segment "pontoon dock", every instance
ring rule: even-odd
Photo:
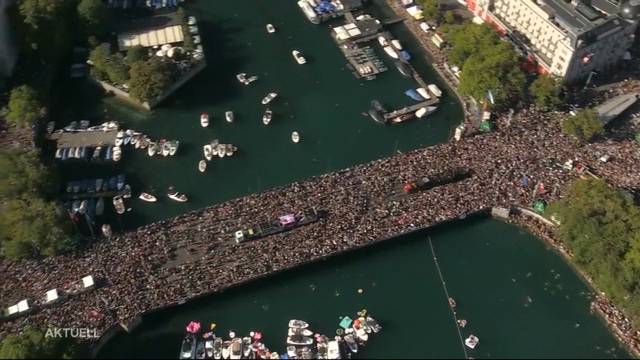
[[[88,131],[66,132],[55,132],[49,135],[48,139],[57,142],[57,148],[63,148],[92,147],[115,145],[116,138],[118,131],[116,130],[111,130],[103,131],[100,130],[96,131]]]

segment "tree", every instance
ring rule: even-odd
[[[78,352],[78,346],[73,340],[65,338],[58,338],[48,337],[41,331],[30,328],[26,328],[23,332],[18,335],[10,335],[4,338],[0,344],[0,359],[35,359],[58,358],[70,359]]]
[[[63,2],[59,0],[19,0],[19,11],[24,17],[24,22],[37,29],[42,21],[54,19],[60,10],[63,4]]]
[[[101,0],[81,0],[78,5],[77,8],[78,15],[84,29],[87,34],[102,34],[106,31],[110,18],[109,10],[105,3]]]
[[[112,83],[119,84],[125,84],[129,77],[129,67],[126,63],[124,57],[119,53],[115,53],[109,57],[106,66],[106,73]]]
[[[454,12],[450,10],[447,10],[444,14],[444,22],[447,24],[453,24],[456,22],[456,18]]]
[[[509,44],[502,42],[494,46],[472,55],[465,61],[462,71],[459,88],[462,93],[469,95],[478,100],[483,99],[487,96],[488,91],[491,91],[496,106],[503,106],[518,99],[524,93],[525,75],[520,66],[519,58]]]
[[[176,71],[173,64],[165,62],[158,57],[154,57],[146,62],[138,62],[133,64],[130,71],[129,90],[131,96],[141,102],[146,102],[157,98],[163,94],[173,80]]]
[[[50,198],[54,195],[58,185],[55,173],[43,165],[35,151],[23,153],[2,151],[0,154],[0,180],[0,201],[12,198],[39,196]]]
[[[465,62],[471,55],[478,54],[485,50],[493,47],[500,43],[500,37],[492,28],[485,24],[480,25],[473,23],[464,23],[466,24],[455,26],[451,26],[447,39],[451,46],[447,55],[450,63],[463,67]]]
[[[102,43],[96,47],[90,52],[89,57],[89,61],[92,66],[92,75],[99,80],[103,80],[108,78],[107,69],[109,60],[111,55],[110,44],[106,43]]]
[[[640,132],[638,132],[637,134],[636,132],[635,139],[640,145]]]
[[[562,103],[561,98],[562,85],[558,78],[546,75],[541,75],[529,86],[529,91],[533,96],[536,104],[540,107],[546,109],[553,109],[558,107]]]
[[[16,88],[11,91],[8,106],[9,111],[7,115],[9,122],[19,127],[31,126],[39,117],[42,106],[35,91],[27,85],[23,85]]]
[[[129,48],[127,51],[126,59],[126,63],[130,66],[135,63],[141,61],[145,61],[147,57],[147,50],[143,47],[139,45]]]
[[[421,5],[423,13],[423,14],[427,19],[438,20],[439,10],[439,5],[438,0],[420,0],[418,2],[420,6]]]
[[[598,115],[593,109],[585,109],[580,111],[574,116],[570,116],[563,121],[562,126],[563,131],[567,134],[575,137],[581,142],[589,142],[595,137],[602,134],[604,132],[604,128],[603,124],[600,120]]]

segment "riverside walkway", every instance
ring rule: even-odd
[[[0,284],[1,304],[12,304],[23,299],[38,300],[51,288],[63,289],[79,277],[91,275],[103,282],[102,287],[55,305],[0,324],[0,336],[19,331],[26,326],[95,328],[100,333],[119,323],[126,324],[143,313],[188,301],[206,294],[221,291],[284,270],[341,253],[353,250],[493,207],[530,206],[533,200],[553,201],[579,173],[559,166],[569,158],[583,163],[615,185],[640,189],[640,178],[636,164],[640,162],[639,146],[631,140],[596,144],[579,148],[559,131],[559,119],[526,110],[516,114],[507,126],[504,119],[498,119],[498,131],[428,148],[420,149],[229,201],[146,226],[122,235],[102,240],[73,254],[48,258],[41,261],[0,261],[3,278]],[[291,231],[236,245],[232,242],[234,232],[253,223],[272,220],[284,214],[297,212],[310,207],[323,210],[328,214],[322,220]],[[462,181],[407,195],[397,196],[397,190],[404,182],[415,180],[459,167],[470,168],[474,175]],[[531,189],[535,183],[543,183],[545,188],[560,190],[534,193]],[[604,151],[614,159],[604,164],[597,160]],[[522,185],[523,174],[530,179],[530,188]]]

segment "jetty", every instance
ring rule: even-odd
[[[127,196],[131,195],[131,189],[121,189],[123,190],[94,192],[74,193],[66,193],[61,195],[62,201],[69,200],[78,200],[94,198],[100,198],[102,197],[107,198],[111,198],[117,196]]]
[[[436,106],[439,102],[439,98],[432,98],[409,106],[408,106],[397,109],[383,114],[384,120],[388,120],[407,114],[412,113],[418,110],[423,107],[430,106]]]
[[[114,146],[115,144],[118,131],[116,130],[111,130],[103,131],[75,131],[71,132],[63,131],[54,132],[48,135],[48,139],[56,142],[57,148],[69,148],[86,147],[109,146],[109,145]]]

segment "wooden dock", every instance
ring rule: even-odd
[[[361,47],[354,43],[348,43],[350,44],[340,45],[339,48],[349,63],[350,67],[353,71],[355,77],[360,78],[374,77],[378,74],[388,70],[388,69],[384,64],[375,54],[372,48],[367,46]]]
[[[117,130],[109,130],[107,131],[89,131],[67,132],[55,132],[49,135],[48,134],[48,139],[57,142],[57,148],[64,148],[91,147],[115,145]]]
[[[418,110],[423,107],[430,106],[436,106],[439,102],[439,98],[432,98],[409,106],[408,106],[383,114],[385,120],[389,120],[399,116],[414,112]]]

